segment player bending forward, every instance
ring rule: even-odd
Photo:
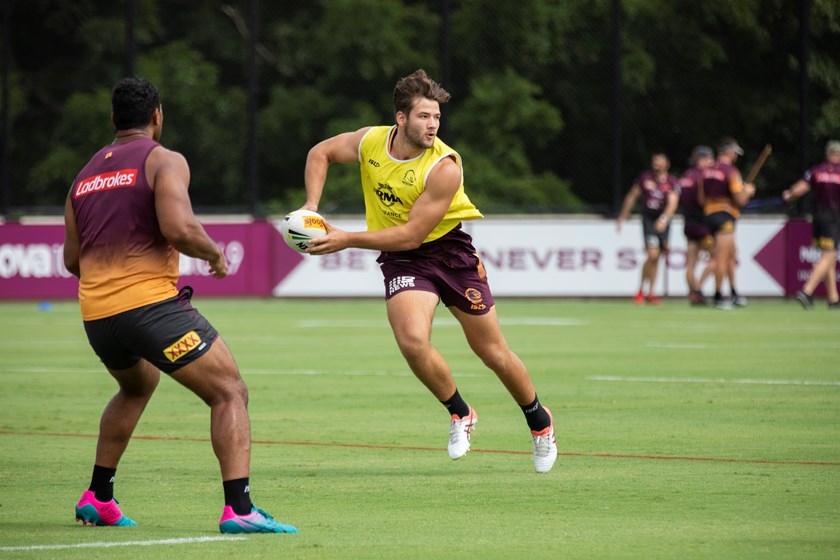
[[[552,415],[539,401],[528,373],[520,358],[510,350],[500,328],[484,268],[468,234],[461,229],[461,221],[484,217],[465,195],[461,157],[437,137],[441,114],[440,106],[451,96],[421,69],[397,82],[394,93],[395,125],[367,127],[328,138],[309,150],[305,171],[307,201],[303,208],[317,212],[330,163],[360,163],[368,232],[348,232],[327,224],[328,234],[310,242],[310,254],[322,255],[353,247],[382,251],[378,259],[383,274],[388,318],[400,350],[412,371],[451,414],[448,454],[454,461],[469,452],[471,433],[477,422],[477,414],[461,397],[446,362],[430,341],[433,316],[441,300],[458,320],[474,353],[497,375],[523,411],[533,438],[533,462],[537,473],[550,472],[556,459],[557,451]]]

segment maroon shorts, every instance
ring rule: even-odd
[[[378,258],[384,279],[385,295],[386,300],[403,291],[416,290],[435,293],[447,307],[454,306],[468,314],[479,315],[487,313],[495,303],[487,281],[486,272],[469,235],[462,231],[459,225],[439,239],[423,244],[419,249],[397,252],[382,252]]]
[[[698,242],[711,235],[709,229],[703,221],[692,221],[686,220],[684,227],[684,235],[689,240]]]

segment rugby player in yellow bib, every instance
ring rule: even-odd
[[[327,224],[327,235],[310,241],[309,254],[324,255],[352,247],[381,251],[378,261],[383,272],[388,318],[401,352],[415,375],[447,409],[450,415],[449,456],[454,460],[463,457],[470,449],[472,432],[477,422],[477,412],[461,397],[445,359],[431,343],[432,322],[437,304],[442,301],[458,320],[473,351],[496,374],[523,411],[533,439],[533,461],[536,472],[549,473],[558,455],[551,413],[541,405],[524,363],[509,348],[500,328],[485,270],[468,234],[461,229],[461,222],[484,217],[465,195],[461,156],[437,137],[441,115],[440,106],[451,96],[421,69],[397,82],[394,93],[395,125],[367,127],[330,137],[310,149],[305,168],[306,203],[302,209],[317,211],[331,163],[359,163],[366,210],[367,232],[348,232]]]

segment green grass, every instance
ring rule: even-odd
[[[116,387],[86,343],[76,302],[57,302],[46,312],[34,302],[0,304],[0,558],[43,558],[360,558],[827,558],[840,556],[840,315],[821,307],[805,313],[795,303],[757,300],[745,309],[727,312],[689,307],[683,300],[641,309],[623,301],[499,300],[498,307],[508,341],[528,366],[542,399],[554,411],[561,454],[552,473],[538,476],[531,467],[530,438],[521,413],[494,376],[472,355],[449,313],[440,309],[433,340],[452,366],[462,393],[481,415],[470,455],[454,464],[447,457],[448,416],[407,369],[395,345],[380,301],[209,300],[197,297],[197,305],[228,340],[250,390],[253,440],[252,495],[257,505],[302,530],[298,535],[255,535],[241,540],[108,548],[8,550],[12,547],[110,543],[218,536],[217,524],[223,504],[218,469],[209,444],[209,411],[198,399],[169,379],[163,379],[138,428],[119,469],[116,490],[125,512],[140,523],[133,529],[86,528],[74,523],[72,506],[89,481],[100,412]]]

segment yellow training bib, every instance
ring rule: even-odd
[[[359,150],[361,178],[366,210],[366,221],[369,232],[405,224],[408,220],[408,215],[414,203],[424,190],[427,177],[436,164],[448,157],[454,159],[462,171],[460,185],[445,216],[426,238],[423,243],[437,239],[451,230],[461,221],[482,218],[482,214],[471,202],[464,191],[462,162],[459,155],[437,137],[434,145],[415,158],[408,160],[399,160],[392,157],[388,149],[393,134],[396,134],[396,126],[378,126],[370,129],[362,139]]]

